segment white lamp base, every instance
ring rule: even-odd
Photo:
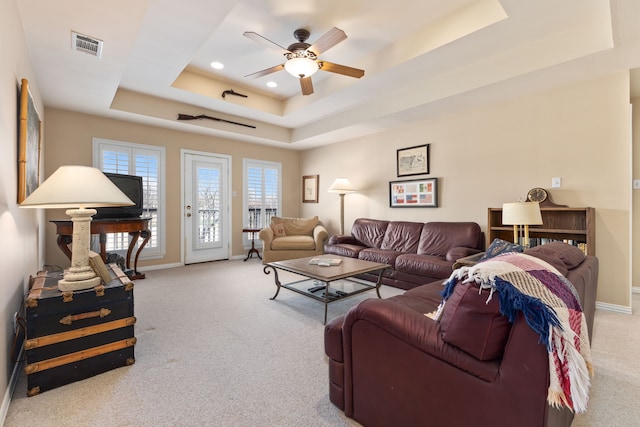
[[[68,271],[64,274],[64,278],[58,281],[58,289],[62,292],[89,289],[101,284],[101,279],[89,264],[90,229],[90,225],[92,217],[97,211],[93,209],[80,208],[67,210],[65,213],[71,217],[73,224],[72,257],[71,262],[71,266]]]

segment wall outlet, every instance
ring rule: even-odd
[[[552,183],[551,187],[554,188],[560,188],[561,186],[561,177],[556,177],[552,178]]]
[[[633,185],[633,189],[640,189],[640,179],[634,179],[632,183]]]

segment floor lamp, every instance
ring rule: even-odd
[[[65,213],[71,217],[73,225],[73,233],[71,266],[64,274],[64,278],[57,283],[60,291],[72,291],[92,288],[101,283],[101,279],[94,271],[89,262],[90,231],[92,217],[96,212],[95,207],[135,205],[130,199],[98,169],[91,167],[75,166],[61,166],[20,204],[20,208],[70,208]]]
[[[529,225],[543,225],[539,203],[535,202],[517,202],[513,203],[503,203],[502,220],[503,225],[513,225],[514,239],[514,244],[520,244],[520,231],[523,227],[523,246],[527,248],[529,247]]]
[[[344,233],[344,194],[354,192],[356,191],[351,184],[347,178],[337,178],[329,188],[328,192],[334,193],[338,193],[340,196],[340,234],[343,235]]]

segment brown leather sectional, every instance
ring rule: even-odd
[[[449,277],[453,265],[457,259],[479,253],[484,249],[485,239],[479,225],[473,222],[430,222],[426,223],[399,221],[392,221],[361,218],[355,220],[351,230],[351,235],[333,235],[324,246],[325,253],[389,264],[393,267],[386,271],[383,280],[384,284],[403,289],[410,289],[420,285]],[[364,278],[375,282],[378,275],[371,275]]]
[[[325,352],[329,359],[330,400],[348,416],[367,426],[469,426],[518,427],[569,426],[573,418],[571,411],[551,408],[546,400],[549,383],[549,361],[546,348],[521,315],[512,325],[499,312],[497,298],[486,304],[487,296],[472,285],[449,298],[440,323],[424,315],[436,309],[441,300],[442,279],[387,299],[368,299],[353,307],[345,316],[334,319],[325,327]],[[584,255],[578,248],[562,243],[551,243],[525,251],[552,264],[572,282],[578,293],[587,321],[590,338],[593,326],[598,272],[598,258]]]

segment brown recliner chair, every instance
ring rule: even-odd
[[[348,416],[367,426],[516,426],[522,427],[569,426],[574,416],[568,409],[559,410],[548,406],[549,366],[548,353],[538,334],[531,329],[521,314],[512,325],[500,313],[496,297],[486,305],[486,295],[478,295],[478,289],[461,290],[456,304],[447,303],[441,323],[424,315],[435,310],[441,300],[442,281],[438,281],[409,290],[402,295],[383,300],[369,298],[352,308],[345,316],[332,320],[325,328],[325,352],[329,358],[330,400]],[[577,248],[559,243],[530,249],[528,253],[551,263],[573,283],[582,304],[590,334],[592,330],[599,263],[595,257],[583,255]],[[454,306],[456,310],[447,317],[446,309]]]

